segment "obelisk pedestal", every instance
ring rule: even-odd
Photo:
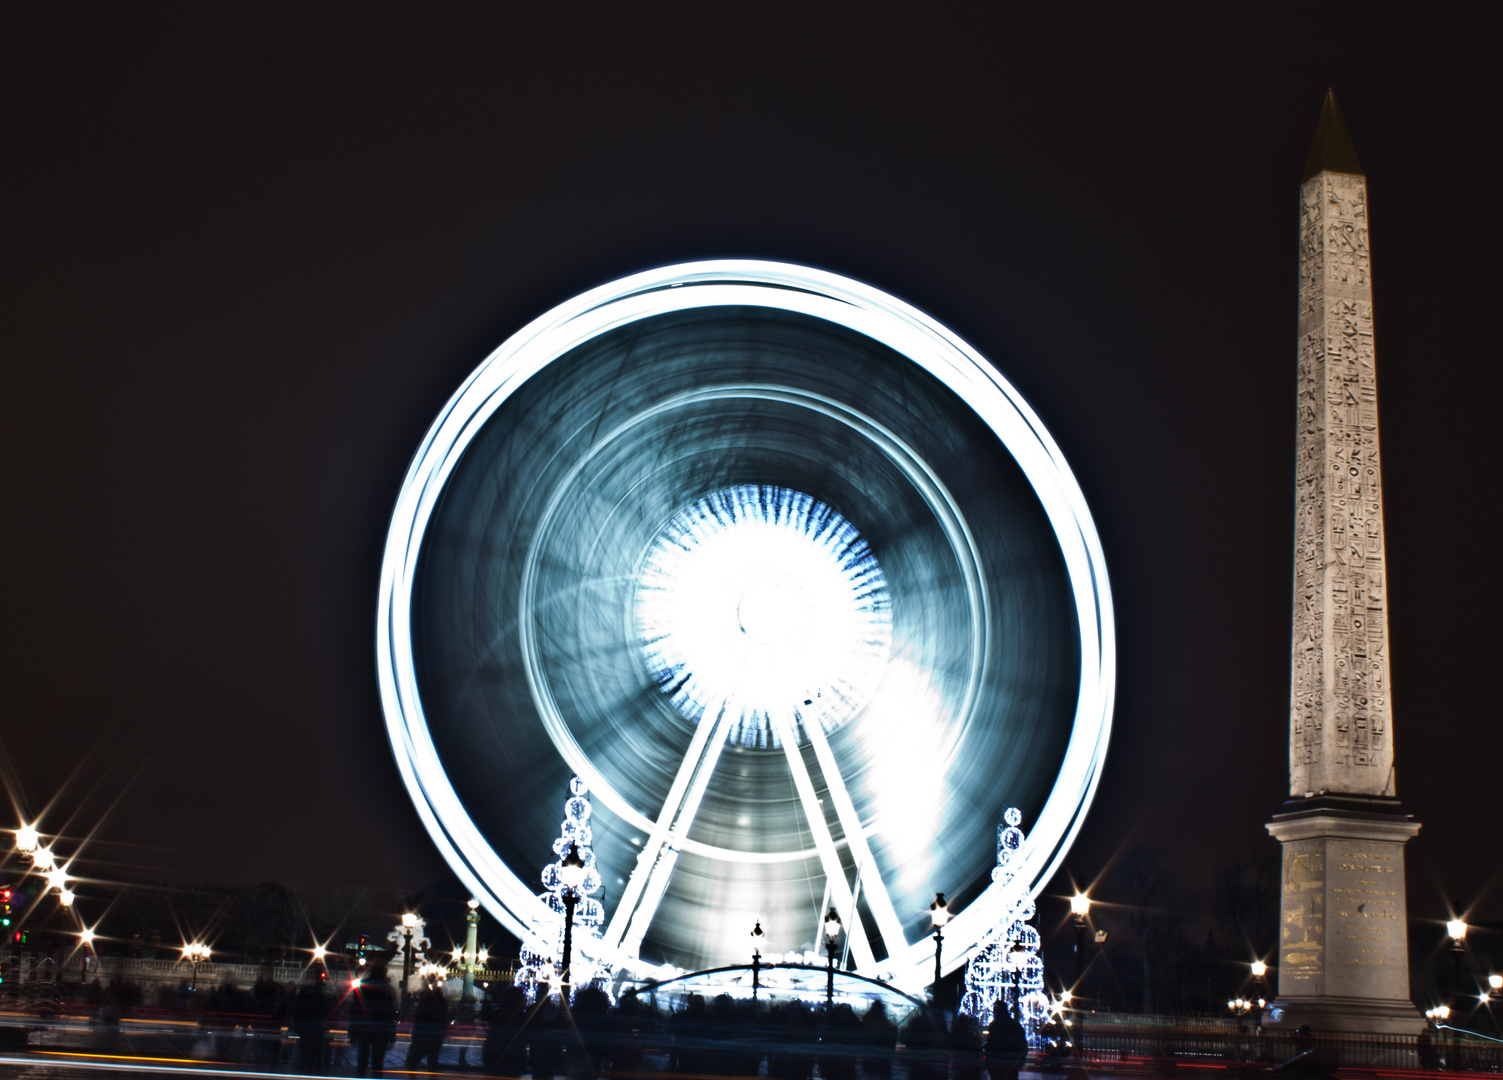
[[[1313,1030],[1414,1034],[1424,1025],[1410,999],[1404,845],[1420,827],[1400,810],[1395,799],[1327,795],[1289,801],[1267,828],[1283,848],[1278,986],[1279,1027],[1292,1030],[1308,1023]]]
[[[1283,847],[1278,993],[1273,1009],[1279,1028],[1414,1034],[1424,1026],[1409,991],[1404,845],[1420,829],[1395,798],[1394,752],[1387,640],[1386,577],[1378,432],[1366,181],[1332,94],[1328,92],[1301,188],[1296,515],[1290,741],[1290,799],[1267,827]]]

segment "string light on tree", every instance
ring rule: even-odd
[[[1007,913],[982,939],[981,947],[966,966],[966,989],[959,1011],[986,1023],[991,1019],[994,1003],[1002,1001],[1024,1027],[1031,1046],[1039,1046],[1038,1030],[1051,1006],[1044,988],[1043,963],[1039,955],[1040,933],[1028,922],[1036,913],[1035,903],[1017,874],[1021,867],[1020,853],[1026,836],[1019,827],[1023,815],[1016,807],[1005,810],[1004,823],[998,830],[997,864],[992,871],[992,879],[1004,893]]]
[[[594,985],[605,989],[612,971],[600,961],[600,929],[604,922],[603,904],[592,895],[600,889],[601,881],[592,847],[591,810],[585,783],[577,776],[570,780],[570,797],[566,800],[560,836],[552,846],[558,859],[544,868],[541,878],[545,891],[538,895],[552,914],[545,924],[535,926],[533,937],[523,948],[516,981],[540,995],[558,992],[564,973],[560,969],[567,932],[570,948],[568,981],[571,991]]]

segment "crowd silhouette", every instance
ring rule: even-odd
[[[689,995],[681,1009],[665,1015],[628,993],[614,1008],[605,992],[592,988],[576,992],[573,1007],[565,1009],[554,997],[531,1004],[522,988],[501,989],[481,1016],[488,1029],[482,1059],[487,1074],[594,1080],[602,1074],[640,1072],[649,1046],[666,1055],[666,1070],[688,1077],[756,1077],[764,1073],[771,1080],[809,1080],[817,1072],[821,1080],[859,1080],[881,1080],[890,1080],[900,1043],[909,1080],[981,1080],[983,1070],[994,1080],[1013,1080],[1026,1059],[1028,1047],[1023,1027],[1000,1005],[985,1031],[973,1018],[958,1016],[950,1024],[939,1010],[919,1010],[899,1029],[879,1000],[860,1013],[844,1002],[816,1010],[798,1000],[766,1004],[720,996]]]

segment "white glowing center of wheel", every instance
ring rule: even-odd
[[[860,711],[878,685],[891,649],[891,609],[885,578],[867,543],[847,520],[810,496],[784,488],[745,486],[714,493],[680,512],[651,543],[637,576],[633,615],[647,669],[678,710],[689,719],[714,721],[728,711],[728,740],[747,747],[780,747],[773,718],[790,721],[801,743],[811,720],[830,733]]]

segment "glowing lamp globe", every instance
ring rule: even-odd
[[[1257,960],[1251,963],[1251,972],[1254,977],[1260,979],[1264,977],[1267,971],[1267,964],[1261,960]]]
[[[23,854],[30,854],[36,852],[40,841],[39,833],[34,825],[24,824],[16,831],[16,850]]]
[[[831,907],[827,913],[823,926],[825,937],[833,941],[840,933],[842,929],[842,922],[835,908]]]
[[[938,893],[930,906],[929,914],[931,925],[937,930],[942,929],[950,922],[951,914],[943,893]]]
[[[583,884],[587,875],[587,868],[580,855],[577,844],[571,842],[569,850],[560,864],[559,873],[559,879],[566,888],[576,889]]]
[[[1089,896],[1082,892],[1078,892],[1070,898],[1070,907],[1071,911],[1076,917],[1083,918],[1088,915],[1091,903]]]
[[[1446,925],[1448,935],[1454,942],[1459,944],[1466,936],[1468,927],[1465,921],[1459,918],[1455,918],[1448,921]]]

